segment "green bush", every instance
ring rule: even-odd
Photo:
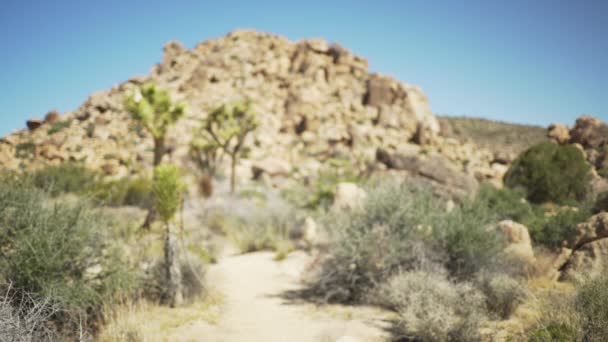
[[[129,205],[144,208],[150,207],[151,202],[152,184],[150,180],[146,178],[141,177],[139,178],[125,178],[117,180],[104,181],[100,181],[93,185],[90,191],[92,197],[97,200],[106,205],[115,206]]]
[[[528,224],[528,228],[531,238],[534,243],[542,245],[551,249],[557,249],[561,247],[563,241],[567,240],[572,236],[576,229],[577,224],[583,222],[592,215],[592,206],[586,203],[578,207],[572,208],[569,207],[557,208],[555,213],[544,215],[535,221]]]
[[[521,154],[513,163],[505,175],[505,185],[511,188],[523,188],[526,192],[527,198],[534,203],[553,202],[561,204],[584,200],[587,195],[590,177],[590,167],[586,162],[583,153],[573,145],[566,146],[549,143],[542,143],[532,147]]]
[[[31,175],[25,177],[30,179],[34,186],[40,189],[46,190],[53,196],[57,196],[64,193],[81,193],[87,191],[97,183],[99,179],[99,174],[86,168],[83,165],[75,163],[61,163],[63,164],[48,166],[35,171]]]
[[[577,293],[575,297],[574,306],[580,317],[579,323],[584,334],[583,340],[588,341],[597,341],[604,340],[608,335],[608,275],[603,275],[593,279],[589,280],[584,283],[577,289]]]
[[[495,215],[498,220],[512,220],[521,223],[528,222],[539,215],[543,214],[539,208],[531,204],[525,200],[525,193],[516,189],[503,188],[499,190],[489,183],[483,183],[480,188],[476,198],[477,202],[487,205],[488,209]]]
[[[6,287],[9,283],[20,294],[30,294],[36,298],[49,298],[59,309],[53,316],[54,320],[69,330],[69,325],[82,323],[87,327],[99,314],[102,306],[121,296],[128,295],[134,290],[136,282],[117,248],[111,248],[108,237],[103,234],[103,217],[81,200],[77,202],[51,201],[43,191],[14,183],[0,183],[0,286]]]
[[[54,122],[48,130],[47,133],[48,135],[52,135],[59,132],[64,129],[70,126],[72,122],[72,120],[67,120],[63,121],[58,121]]]
[[[467,279],[495,259],[501,250],[503,245],[497,234],[487,227],[496,222],[496,217],[493,212],[489,210],[485,204],[479,201],[465,201],[462,206],[452,211],[439,221],[433,231],[434,244],[440,245],[437,247],[446,254],[448,258],[446,267],[453,276],[463,279]]]

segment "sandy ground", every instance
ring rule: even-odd
[[[311,256],[301,251],[292,253],[284,260],[280,262],[273,260],[275,254],[271,252],[261,252],[238,255],[231,251],[226,251],[218,263],[211,266],[207,276],[208,282],[222,298],[221,312],[217,321],[213,324],[203,321],[194,321],[173,330],[171,340],[180,341],[207,341],[216,342],[238,341],[291,342],[304,341],[339,342],[362,341],[386,341],[387,313],[374,308],[337,306],[315,306],[311,304],[297,304],[284,298],[285,292],[299,288],[301,275]]]

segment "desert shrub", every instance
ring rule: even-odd
[[[380,287],[378,294],[380,300],[390,305],[399,315],[397,326],[403,336],[412,340],[429,341],[473,341],[481,339],[478,331],[481,323],[486,319],[485,308],[485,299],[482,294],[467,283],[453,283],[446,278],[445,274],[420,271],[412,271],[395,275]]]
[[[16,299],[9,286],[6,294],[0,296],[0,341],[23,342],[50,341],[54,341],[57,337],[50,327],[50,317],[55,313],[55,308],[49,299],[41,299],[37,300],[26,294],[21,293],[21,297]]]
[[[0,188],[0,285],[12,283],[13,288],[17,295],[31,294],[35,298],[48,298],[56,304],[58,310],[52,317],[59,325],[68,327],[72,324],[90,324],[99,313],[101,305],[121,296],[129,294],[135,289],[136,282],[131,271],[121,257],[117,248],[110,248],[108,239],[103,233],[103,217],[89,207],[86,201],[51,201],[43,191],[14,184],[1,183]]]
[[[35,187],[46,190],[53,196],[56,196],[65,193],[78,193],[86,191],[95,185],[99,178],[98,174],[88,169],[83,165],[75,163],[63,163],[58,165],[47,166],[34,172],[28,176]]]
[[[529,203],[525,199],[525,193],[519,190],[507,188],[499,189],[488,183],[483,183],[480,188],[475,201],[486,204],[491,212],[495,214],[498,220],[512,220],[521,223],[527,222],[542,213],[538,208]]]
[[[66,128],[70,126],[72,122],[72,120],[66,120],[62,121],[57,121],[53,122],[47,132],[48,135],[52,135],[61,131]]]
[[[237,218],[235,222],[224,227],[226,234],[231,240],[235,242],[241,252],[245,253],[263,250],[272,250],[284,255],[295,248],[293,241],[298,235],[300,224],[297,213],[293,210],[289,208],[278,208],[270,207],[268,208],[263,208],[249,215],[245,215]]]
[[[33,158],[35,153],[36,148],[36,144],[30,141],[27,142],[16,144],[15,151],[15,157],[21,159],[26,159]]]
[[[560,248],[563,242],[572,236],[576,229],[577,224],[583,222],[592,215],[592,205],[584,202],[581,206],[572,208],[570,207],[557,208],[556,212],[543,215],[542,219],[537,220],[534,224],[529,224],[528,227],[531,238],[534,243],[542,245],[551,249],[556,249]]]
[[[608,335],[608,276],[602,275],[592,279],[588,279],[577,285],[574,295],[554,294],[550,295],[544,302],[541,318],[537,327],[530,332],[530,341],[540,342],[551,341],[604,341]]]
[[[493,212],[489,210],[485,204],[479,201],[465,201],[462,206],[450,212],[438,223],[433,231],[433,243],[439,245],[438,248],[447,254],[447,268],[453,276],[463,279],[467,279],[496,259],[503,246],[499,236],[487,227],[496,221],[496,217]]]
[[[151,204],[151,189],[152,185],[149,179],[142,177],[136,178],[126,178],[115,180],[103,181],[99,181],[92,185],[88,191],[91,196],[95,199],[106,205],[115,206],[127,205],[136,206],[143,208],[148,208]]]
[[[513,163],[505,175],[505,184],[511,188],[523,188],[526,192],[527,198],[534,203],[551,202],[562,204],[574,201],[582,201],[587,195],[590,176],[590,167],[586,162],[583,153],[573,145],[566,146],[549,143],[542,143],[532,147],[521,154]]]
[[[319,296],[324,301],[353,302],[361,301],[366,293],[398,271],[415,269],[428,262],[432,263],[442,257],[431,250],[424,238],[429,235],[436,216],[443,211],[440,205],[424,192],[416,194],[414,190],[398,184],[384,184],[371,191],[361,208],[350,213],[337,212],[329,214],[322,223],[327,229],[332,241],[330,248],[331,254],[322,264],[311,285],[310,292]]]
[[[589,280],[582,284],[578,289],[575,297],[574,306],[580,317],[579,323],[584,334],[583,340],[590,341],[599,341],[604,340],[608,335],[608,275],[603,275],[593,279]]]
[[[486,305],[489,312],[490,313],[501,319],[507,319],[515,310],[519,304],[523,303],[527,296],[527,291],[517,280],[506,274],[496,273],[482,273],[477,278],[477,286],[484,294],[486,298]]]

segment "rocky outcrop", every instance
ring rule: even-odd
[[[342,210],[352,210],[357,208],[362,205],[367,196],[366,192],[355,184],[346,182],[344,183],[339,183],[336,187],[333,198],[332,209],[337,211]]]
[[[171,154],[165,157],[178,164],[189,164],[188,149],[193,130],[210,111],[226,101],[251,99],[261,125],[246,141],[250,153],[239,165],[240,182],[248,181],[252,177],[287,177],[306,180],[316,177],[324,161],[337,157],[350,160],[350,167],[358,171],[364,171],[367,163],[375,161],[376,148],[382,148],[391,153],[407,150],[420,150],[422,144],[427,153],[443,156],[456,170],[478,179],[500,179],[502,170],[491,165],[492,155],[470,144],[465,144],[438,136],[439,125],[421,89],[386,76],[370,73],[367,61],[337,44],[331,44],[319,38],[292,42],[281,36],[240,29],[225,36],[203,42],[192,49],[186,49],[180,42],[171,41],[164,46],[162,62],[153,67],[149,75],[136,77],[106,90],[94,93],[77,109],[62,115],[48,114],[46,120],[30,121],[30,131],[22,130],[12,134],[0,144],[0,168],[16,169],[23,165],[27,169],[65,161],[85,161],[89,167],[100,170],[112,177],[121,177],[135,170],[148,169],[152,159],[152,139],[123,109],[124,96],[135,87],[152,81],[170,92],[172,97],[186,104],[188,115],[168,131]],[[473,183],[468,177],[448,176],[449,170],[422,165],[420,172],[440,183],[469,188]],[[26,154],[18,146],[32,146],[36,153]]]
[[[570,142],[580,144],[586,148],[597,148],[607,143],[608,141],[608,125],[596,118],[589,116],[581,116],[576,120],[575,125],[570,131]]]
[[[567,126],[562,124],[551,124],[548,128],[547,133],[547,137],[556,142],[559,144],[564,144],[569,142],[571,138],[570,135],[569,131]]]
[[[567,245],[564,249],[569,255],[560,266],[561,274],[561,279],[574,279],[582,277],[598,275],[608,271],[608,213],[603,212],[593,216],[585,222],[577,225],[575,234],[567,241]]]
[[[410,176],[416,181],[428,182],[436,191],[442,197],[461,199],[476,193],[479,184],[475,177],[457,169],[454,165],[441,155],[421,156],[417,154],[406,155],[395,153],[392,154],[383,149],[379,148],[376,153],[377,160],[388,168],[407,171]]]
[[[497,224],[496,228],[498,233],[503,237],[506,243],[505,252],[506,254],[516,258],[527,265],[534,265],[535,259],[530,236],[526,226],[510,220],[503,220]]]

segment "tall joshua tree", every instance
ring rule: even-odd
[[[167,92],[159,88],[154,84],[150,83],[142,86],[125,98],[125,107],[134,119],[141,123],[147,131],[151,134],[154,144],[154,151],[153,166],[155,167],[159,165],[165,152],[165,141],[168,128],[184,115],[185,109],[184,105],[180,103],[174,103]],[[148,214],[144,223],[143,228],[149,228],[154,216],[153,208],[149,209]]]
[[[177,258],[177,248],[173,220],[179,208],[185,188],[184,184],[180,180],[180,175],[177,167],[169,164],[162,164],[154,168],[154,180],[153,184],[154,204],[156,210],[165,227],[164,252],[165,263],[164,264],[165,288],[165,296],[167,301],[171,307],[182,304],[183,299],[183,293],[181,283],[181,272]]]
[[[239,158],[243,152],[245,140],[248,134],[256,129],[259,125],[256,116],[252,110],[250,101],[242,103],[225,104],[212,111],[206,118],[202,120],[200,128],[196,133],[191,146],[191,154],[197,163],[204,169],[203,172],[213,175],[217,164],[222,156],[217,154],[219,149],[225,155],[229,156],[231,160],[230,188],[233,193],[235,189],[235,169]]]

